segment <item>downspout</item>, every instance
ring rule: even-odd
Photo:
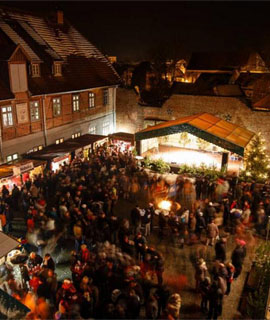
[[[116,130],[116,89],[117,89],[115,86],[113,93],[113,131],[115,134]]]
[[[46,147],[48,145],[47,134],[46,118],[45,100],[46,95],[43,95],[42,100],[42,105],[43,121],[43,129],[44,141]]]
[[[3,149],[2,134],[2,126],[1,124],[0,131],[0,162],[3,163],[4,162],[3,155]]]

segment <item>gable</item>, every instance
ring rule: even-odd
[[[28,60],[25,54],[22,49],[18,46],[11,56],[9,60],[11,62],[26,62]]]

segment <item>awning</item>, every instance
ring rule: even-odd
[[[208,113],[202,113],[181,118],[176,120],[170,121],[149,127],[136,133],[135,134],[135,141],[138,141],[156,137],[168,135],[183,132],[187,132],[203,139],[218,146],[242,156],[244,155],[244,149],[255,135],[255,133],[239,126],[240,125],[233,124]]]
[[[4,232],[0,231],[0,258],[1,258],[6,255],[11,251],[13,250],[21,244],[18,241],[11,237],[5,234]]]
[[[132,145],[134,145],[134,134],[123,132],[118,132],[116,133],[110,134],[109,137],[111,139],[120,140],[124,141],[131,142]]]
[[[41,150],[25,155],[26,158],[33,159],[51,160],[55,158],[62,157],[69,154],[74,151],[89,145],[91,145],[96,142],[104,139],[108,136],[98,135],[86,134],[74,139],[69,139],[59,144],[55,144],[45,147]]]

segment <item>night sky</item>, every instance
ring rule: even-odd
[[[269,17],[270,2],[247,2],[243,1],[235,2],[220,2],[192,1],[188,2],[180,1],[167,2],[163,1],[139,1],[135,2],[121,1],[98,2],[90,1],[29,2],[24,1],[19,3],[9,1],[9,5],[18,6],[27,10],[34,10],[41,11],[48,10],[63,9],[64,13],[72,23],[82,33],[105,54],[117,56],[119,60],[141,60],[150,58],[155,51],[166,48],[166,52],[173,54],[185,55],[195,51],[233,51],[251,49],[261,50],[270,47],[270,21]]]

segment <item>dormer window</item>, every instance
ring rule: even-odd
[[[54,62],[54,76],[62,76],[62,66],[60,62]]]
[[[31,69],[32,77],[39,77],[40,75],[40,65],[36,63],[32,63],[34,64],[31,64]]]

